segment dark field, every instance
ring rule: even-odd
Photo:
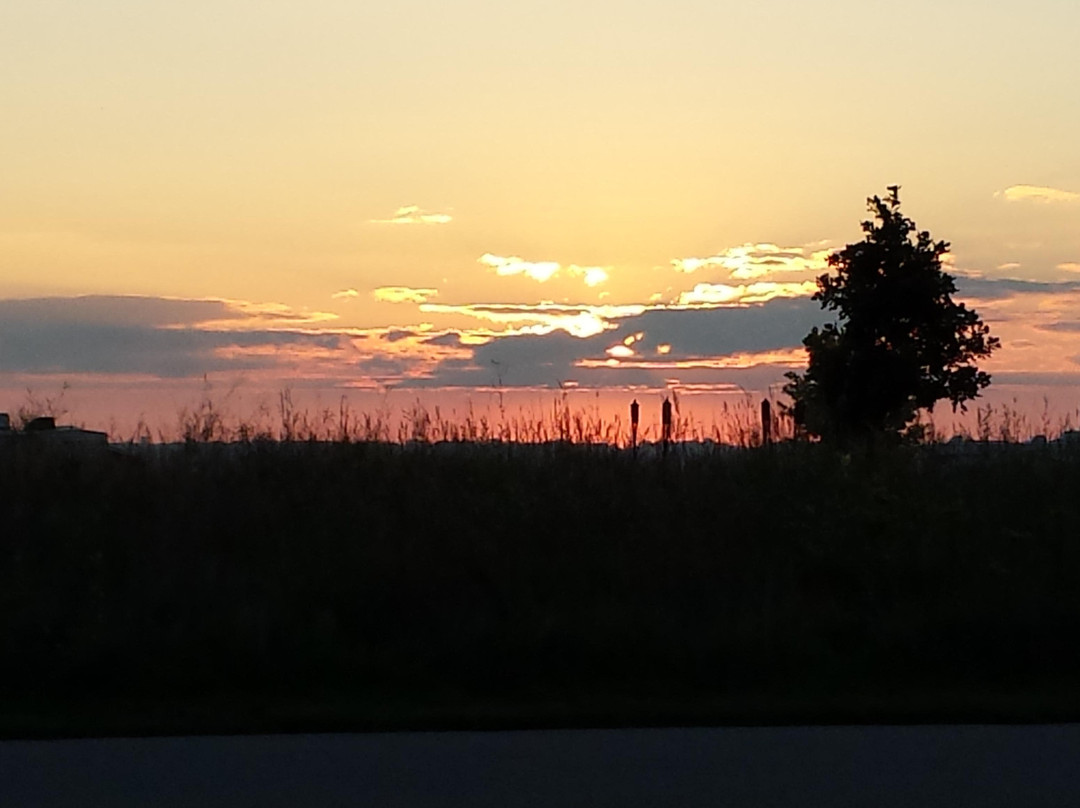
[[[744,450],[676,444],[667,455],[576,445],[255,442],[158,446],[83,458],[13,447],[0,457],[0,732],[9,736],[410,728],[930,721],[1052,721],[1080,719],[1080,445],[914,446],[845,456],[819,445],[791,444]]]

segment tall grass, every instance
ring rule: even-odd
[[[113,441],[131,443],[284,441],[433,443],[448,442],[486,442],[603,444],[625,448],[632,441],[627,407],[635,391],[626,391],[626,412],[601,404],[599,394],[590,402],[580,391],[552,393],[536,406],[507,407],[502,391],[497,392],[497,404],[467,402],[463,408],[451,408],[416,397],[405,404],[391,404],[388,397],[369,409],[358,409],[345,394],[331,407],[297,398],[291,388],[282,389],[270,400],[243,408],[233,388],[222,393],[205,381],[201,397],[179,410],[172,424],[151,422],[142,417],[132,426],[120,430],[112,418],[109,433]],[[923,443],[938,443],[950,440],[1024,442],[1041,436],[1051,441],[1080,427],[1080,407],[1063,412],[1044,397],[1041,409],[1022,407],[1018,401],[997,403],[979,402],[965,412],[952,413],[946,406],[919,416]],[[708,410],[691,397],[688,403],[676,388],[648,391],[653,399],[665,394],[673,403],[672,440],[677,443],[708,443],[742,447],[758,446],[762,442],[761,397],[753,394],[725,397]],[[70,420],[72,416],[66,383],[52,396],[28,390],[24,401],[14,409],[16,425],[23,425],[39,414]],[[771,436],[780,442],[794,437],[795,429],[785,400],[769,396],[772,412]],[[659,442],[661,435],[656,412],[644,413],[637,435],[638,443]]]
[[[344,395],[336,408],[324,407],[313,411],[296,406],[291,390],[280,391],[275,412],[264,406],[247,414],[233,413],[209,396],[179,412],[176,430],[158,429],[156,433],[141,421],[127,441],[135,443],[156,439],[161,442],[238,442],[263,441],[439,443],[443,442],[562,443],[624,447],[631,445],[630,419],[604,410],[598,403],[575,407],[566,393],[553,396],[547,406],[539,408],[474,407],[471,402],[463,412],[425,404],[419,397],[405,407],[394,408],[384,404],[372,410],[358,412]],[[724,401],[712,414],[709,421],[682,411],[679,394],[673,390],[673,442],[705,442],[744,447],[759,445],[762,438],[758,401],[748,395],[735,401]],[[794,426],[789,416],[774,404],[772,435],[780,441],[794,436]],[[660,441],[660,425],[645,419],[636,434],[639,444]]]
[[[280,391],[275,409],[264,406],[246,414],[233,412],[207,395],[198,404],[180,411],[176,430],[160,429],[154,432],[141,422],[129,439],[133,442],[155,438],[163,443],[178,439],[190,442],[247,442],[252,440],[421,443],[466,442],[601,444],[625,448],[631,444],[630,419],[598,404],[574,404],[566,393],[553,395],[545,407],[511,409],[503,405],[479,407],[469,403],[464,411],[449,410],[437,404],[429,406],[418,397],[405,406],[393,407],[386,403],[367,411],[357,411],[344,395],[335,407],[319,407],[313,411],[295,404],[291,390]],[[963,413],[942,412],[922,414],[918,422],[924,443],[941,443],[949,440],[1021,443],[1040,437],[1052,440],[1080,427],[1080,409],[1055,415],[1046,399],[1040,412],[1032,415],[1016,403],[980,404]],[[684,408],[677,389],[669,392],[673,405],[672,440],[677,443],[707,443],[747,448],[762,444],[761,398],[748,395],[722,402],[707,415]],[[772,400],[771,437],[778,442],[795,438],[795,426],[784,401]],[[660,426],[655,420],[644,418],[636,435],[639,443],[660,442]]]

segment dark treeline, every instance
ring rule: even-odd
[[[0,542],[0,695],[7,734],[89,732],[797,720],[1079,719],[1080,631],[1080,448],[1067,446],[903,447],[870,457],[808,444],[695,452],[676,446],[664,461],[598,446],[315,444],[152,446],[140,455],[79,458],[12,452],[0,457],[3,538]],[[200,702],[219,706],[198,715]]]

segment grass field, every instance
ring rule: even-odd
[[[244,441],[192,442],[81,457],[14,449],[0,456],[3,525],[0,558],[0,731],[8,736],[200,731],[910,720],[1075,720],[1080,718],[1080,447],[1070,443],[927,445],[844,455],[806,442],[745,449],[698,443],[628,451],[601,443]]]

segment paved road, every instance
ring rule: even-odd
[[[0,806],[7,808],[62,806],[261,806],[536,806],[865,806],[1020,806],[1027,807],[1080,805],[1080,725],[1023,727],[833,727],[684,729],[168,738],[0,743]]]

